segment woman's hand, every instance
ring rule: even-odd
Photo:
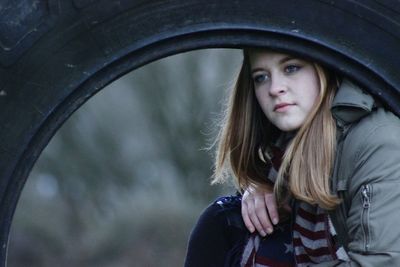
[[[262,237],[273,232],[273,225],[276,225],[279,221],[279,219],[275,197],[271,186],[258,186],[252,185],[246,189],[242,197],[242,206],[241,210],[243,219],[246,226],[249,231],[253,233],[256,229]]]

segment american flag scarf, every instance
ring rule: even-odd
[[[245,246],[242,256],[241,267],[293,267],[291,266],[305,267],[313,264],[332,261],[336,259],[348,260],[348,256],[343,247],[337,247],[335,241],[336,237],[336,233],[328,215],[326,211],[315,205],[311,205],[304,202],[297,202],[294,221],[281,224],[275,227],[274,232],[264,238],[256,234],[252,234],[249,238]]]
[[[240,267],[261,267],[265,266],[284,267],[290,267],[295,266],[294,261],[291,231],[291,226],[288,222],[287,224],[282,224],[276,227],[273,233],[264,238],[256,234],[252,234],[249,238],[243,252],[241,263]]]

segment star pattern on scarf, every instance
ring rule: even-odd
[[[285,249],[285,253],[292,253],[293,251],[293,247],[291,243],[284,243]]]

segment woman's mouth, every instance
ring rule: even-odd
[[[295,104],[287,103],[280,103],[274,106],[274,111],[277,112],[284,112],[290,108],[290,107],[294,105]]]

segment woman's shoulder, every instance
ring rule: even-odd
[[[347,139],[347,143],[357,145],[357,144],[365,146],[366,145],[377,142],[381,142],[393,140],[397,140],[400,135],[400,118],[391,112],[383,108],[377,108],[377,109],[350,126],[350,130],[346,138]]]
[[[355,181],[357,186],[358,183],[375,182],[386,180],[396,179],[400,172],[398,165],[400,161],[400,143],[399,139],[400,133],[400,119],[391,112],[382,108],[378,108],[362,119],[358,122],[352,125],[344,141],[343,146],[341,170],[341,175]],[[360,176],[354,180],[349,177]]]

